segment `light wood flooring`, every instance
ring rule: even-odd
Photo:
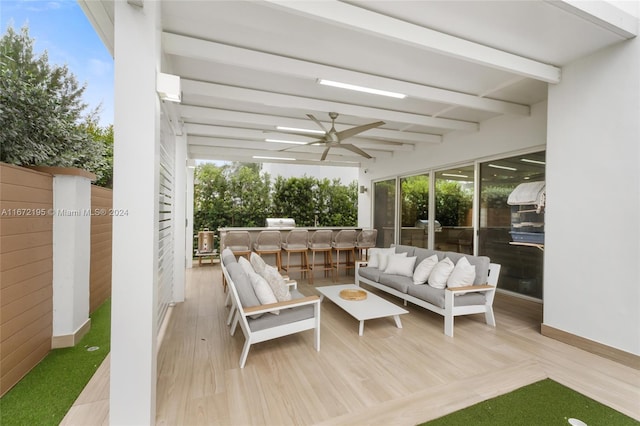
[[[455,319],[455,338],[443,335],[443,317],[411,305],[407,308],[411,313],[401,316],[403,328],[397,329],[391,317],[366,321],[363,336],[358,337],[358,322],[327,299],[322,303],[321,351],[313,349],[313,332],[309,331],[252,346],[244,370],[238,364],[244,338],[240,328],[230,337],[219,265],[205,265],[188,270],[186,301],[174,307],[159,354],[157,392],[157,424],[162,425],[415,425],[548,377],[553,379],[640,421],[640,371],[543,336],[539,332],[542,315],[542,305],[498,294],[494,305],[498,327],[487,327],[482,314]],[[108,424],[108,380],[109,362],[108,357],[61,424],[94,425]],[[300,291],[310,296],[316,292],[305,280],[298,280]],[[320,278],[318,273],[314,285],[330,285],[332,280]],[[396,298],[377,292],[381,296],[400,304]],[[349,282],[354,277],[341,277],[341,282]],[[535,424],[534,418],[524,423]]]

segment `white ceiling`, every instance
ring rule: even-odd
[[[273,132],[276,125],[318,129],[306,115],[311,113],[330,128],[329,112],[337,112],[336,130],[381,120],[387,124],[344,141],[358,146],[375,158],[368,160],[344,149],[332,149],[323,164],[353,166],[381,161],[401,151],[411,151],[419,144],[441,144],[447,132],[477,132],[480,122],[501,114],[528,115],[530,106],[547,98],[547,85],[561,81],[561,67],[582,56],[636,35],[637,19],[605,2],[541,1],[326,1],[163,1],[162,6],[162,71],[182,77],[182,103],[165,109],[188,136],[190,158],[251,161],[253,156],[295,157],[298,163],[317,164],[324,147],[292,145],[264,142],[264,138],[314,140]],[[81,0],[80,4],[107,46],[113,51],[113,3]],[[395,99],[317,85],[318,77],[408,94],[406,99]]]

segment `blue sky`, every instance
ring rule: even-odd
[[[30,36],[35,40],[34,50],[39,53],[47,50],[50,63],[62,65],[67,64],[80,83],[87,83],[83,98],[91,109],[101,104],[100,125],[105,126],[113,123],[113,59],[94,30],[78,4],[75,0],[46,1],[40,0],[0,0],[0,32],[3,36],[10,24],[18,32],[23,25],[28,24]]]

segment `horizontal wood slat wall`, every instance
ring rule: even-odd
[[[53,207],[53,177],[48,174],[7,164],[0,163],[0,396],[4,394],[47,355],[51,348],[52,323],[53,235],[53,217],[50,211]]]
[[[91,217],[90,289],[90,313],[92,313],[107,299],[111,296],[112,260],[112,216],[109,212],[113,205],[113,197],[112,190],[92,185],[91,190],[91,209],[93,213]]]

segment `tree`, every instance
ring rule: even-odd
[[[67,66],[50,65],[46,51],[40,56],[35,55],[33,51],[34,40],[29,36],[28,27],[24,26],[18,34],[10,26],[0,41],[0,161],[20,165],[41,165],[89,168],[85,165],[100,165],[103,161],[104,145],[92,139],[88,124],[97,113],[97,109],[84,118],[83,113],[87,106],[81,99],[87,85],[80,85]]]

